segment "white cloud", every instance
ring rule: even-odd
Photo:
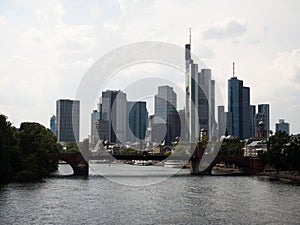
[[[0,16],[0,26],[2,26],[7,25],[8,21],[7,18]]]
[[[221,23],[217,23],[207,29],[203,34],[203,38],[208,39],[220,39],[232,37],[240,36],[244,34],[247,30],[247,26],[245,25],[241,22],[233,18],[230,18]]]
[[[115,24],[113,24],[109,22],[104,22],[103,25],[103,27],[109,31],[117,31],[119,28],[119,26]]]
[[[28,29],[24,32],[24,37],[29,39],[33,41],[40,42],[43,37],[43,33],[39,30],[33,27],[32,27]]]
[[[281,72],[282,75],[285,75],[281,78],[283,79],[290,82],[300,81],[300,76],[299,78],[300,72],[300,49],[296,49],[291,52],[285,52],[279,53],[277,57],[274,61],[274,67]],[[295,84],[299,85],[298,83]]]
[[[56,1],[46,2],[20,2],[11,9],[0,15],[0,27],[3,31],[0,37],[0,74],[1,78],[0,89],[0,108],[11,117],[16,124],[24,120],[37,120],[48,126],[49,115],[55,111],[55,102],[57,98],[73,97],[80,80],[92,62],[112,50],[122,45],[134,42],[147,40],[168,42],[182,46],[188,41],[188,28],[192,26],[192,51],[202,59],[211,68],[221,90],[226,97],[227,87],[227,80],[230,76],[232,61],[236,61],[238,77],[243,80],[246,85],[251,87],[252,103],[271,102],[271,111],[274,117],[280,116],[293,123],[297,123],[299,111],[299,102],[297,98],[299,91],[300,74],[299,65],[299,31],[294,27],[299,27],[299,13],[292,3],[258,2],[254,5],[252,1],[237,2],[229,0],[216,3],[209,1],[121,1],[94,1],[83,4]],[[120,83],[124,84],[131,79],[145,75],[128,69],[129,73],[118,76],[119,80],[115,80],[116,85]],[[292,125],[292,129],[300,132],[300,126]],[[88,131],[83,131],[81,135],[86,136]],[[177,79],[176,83],[183,83]]]

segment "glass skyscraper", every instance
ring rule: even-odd
[[[121,91],[116,91],[108,90],[104,92],[102,92],[102,105],[101,103],[102,108],[100,113],[101,115],[101,119],[107,121],[109,121],[110,124],[108,134],[109,132],[109,142],[114,143],[125,143],[127,138],[126,132],[127,126],[127,102],[126,95],[125,93]]]
[[[147,126],[148,114],[146,106],[146,102],[140,101],[136,102],[128,102],[127,104],[129,128],[127,132],[127,140],[130,142],[135,142],[146,139],[145,138],[146,130]]]
[[[215,86],[215,82],[211,78],[211,69],[203,69],[202,68],[200,72],[197,63],[196,65],[191,57],[191,43],[185,45],[185,49],[186,71],[185,75],[186,101],[186,105],[185,109],[187,124],[187,138],[190,143],[192,143],[199,138],[199,134],[201,129],[205,129],[209,137],[215,130],[216,125],[215,122],[215,108],[215,96],[214,92]]]
[[[166,123],[167,121],[167,115],[169,112],[173,112],[176,111],[177,105],[177,94],[174,92],[173,87],[171,87],[166,85],[164,86],[159,86],[158,89],[158,93],[159,94],[155,95],[155,116],[154,120],[155,122],[159,122]]]
[[[73,100],[66,99],[62,100],[57,100],[56,105],[56,114],[57,118],[56,129],[57,137],[59,142],[79,142],[79,132],[80,110],[80,102],[77,100]]]
[[[250,93],[250,88],[248,87],[244,87],[243,85],[243,81],[241,80],[236,79],[238,78],[233,76],[232,78],[228,80],[228,112],[232,112],[232,135],[241,139],[245,139],[251,137],[251,120]]]

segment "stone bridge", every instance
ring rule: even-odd
[[[206,165],[203,169],[199,167],[202,157],[205,159],[204,151],[201,142],[199,142],[195,149],[191,148],[193,151],[192,157],[180,155],[173,155],[169,156],[161,155],[149,155],[145,154],[137,155],[110,155],[90,156],[89,159],[92,160],[151,160],[161,161],[166,159],[171,160],[190,160],[191,164],[190,169],[190,175],[210,175],[212,172],[212,168],[218,163],[234,163],[239,169],[243,174],[247,174],[251,175],[261,171],[263,164],[261,159],[241,156],[228,156],[218,155],[213,159],[211,160],[209,165]],[[68,163],[72,168],[75,175],[83,175],[87,176],[89,173],[89,163],[84,159],[88,157],[83,157],[81,153],[57,153],[55,154],[50,154],[48,159],[57,160],[55,161],[62,160]]]
[[[199,168],[200,162],[203,156],[204,160],[206,156],[204,153],[203,147],[201,142],[199,142],[190,160],[191,162],[190,173],[193,175],[209,174],[208,175],[212,174],[212,168],[217,164],[222,162],[225,163],[232,163],[236,165],[243,174],[252,175],[256,174],[256,173],[261,171],[263,167],[263,163],[261,159],[257,158],[248,157],[240,156],[231,156],[217,155],[211,162],[211,163],[204,168]]]
[[[81,175],[88,176],[89,174],[89,165],[86,161],[85,159],[80,152],[76,153],[57,153],[48,155],[48,158],[56,161],[60,160],[64,161],[70,165],[72,167],[73,171],[73,175]]]

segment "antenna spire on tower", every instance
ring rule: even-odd
[[[191,46],[191,28],[189,28],[189,43]]]
[[[235,63],[233,61],[233,77],[235,77]]]

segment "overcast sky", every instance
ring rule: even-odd
[[[188,42],[188,28],[192,27],[192,51],[210,68],[227,105],[227,80],[232,76],[232,61],[236,62],[236,76],[244,81],[244,85],[251,87],[251,104],[269,103],[271,107],[271,130],[280,117],[291,123],[291,133],[300,133],[299,113],[300,109],[300,1],[295,0],[275,1],[186,1],[167,0],[161,1],[106,1],[0,1],[0,8],[0,59],[0,112],[8,116],[16,127],[23,121],[37,121],[48,127],[50,115],[55,112],[55,101],[61,98],[74,98],[81,80],[90,66],[103,55],[123,45],[141,41],[160,41],[182,46]],[[86,137],[90,131],[87,125],[82,127],[81,138]],[[122,89],[122,71],[114,88]],[[166,79],[169,80],[170,70],[166,70]],[[147,73],[140,68],[140,77]],[[85,120],[89,125],[89,115],[85,115]],[[130,79],[129,68],[125,79]],[[180,86],[180,79],[175,81]]]

